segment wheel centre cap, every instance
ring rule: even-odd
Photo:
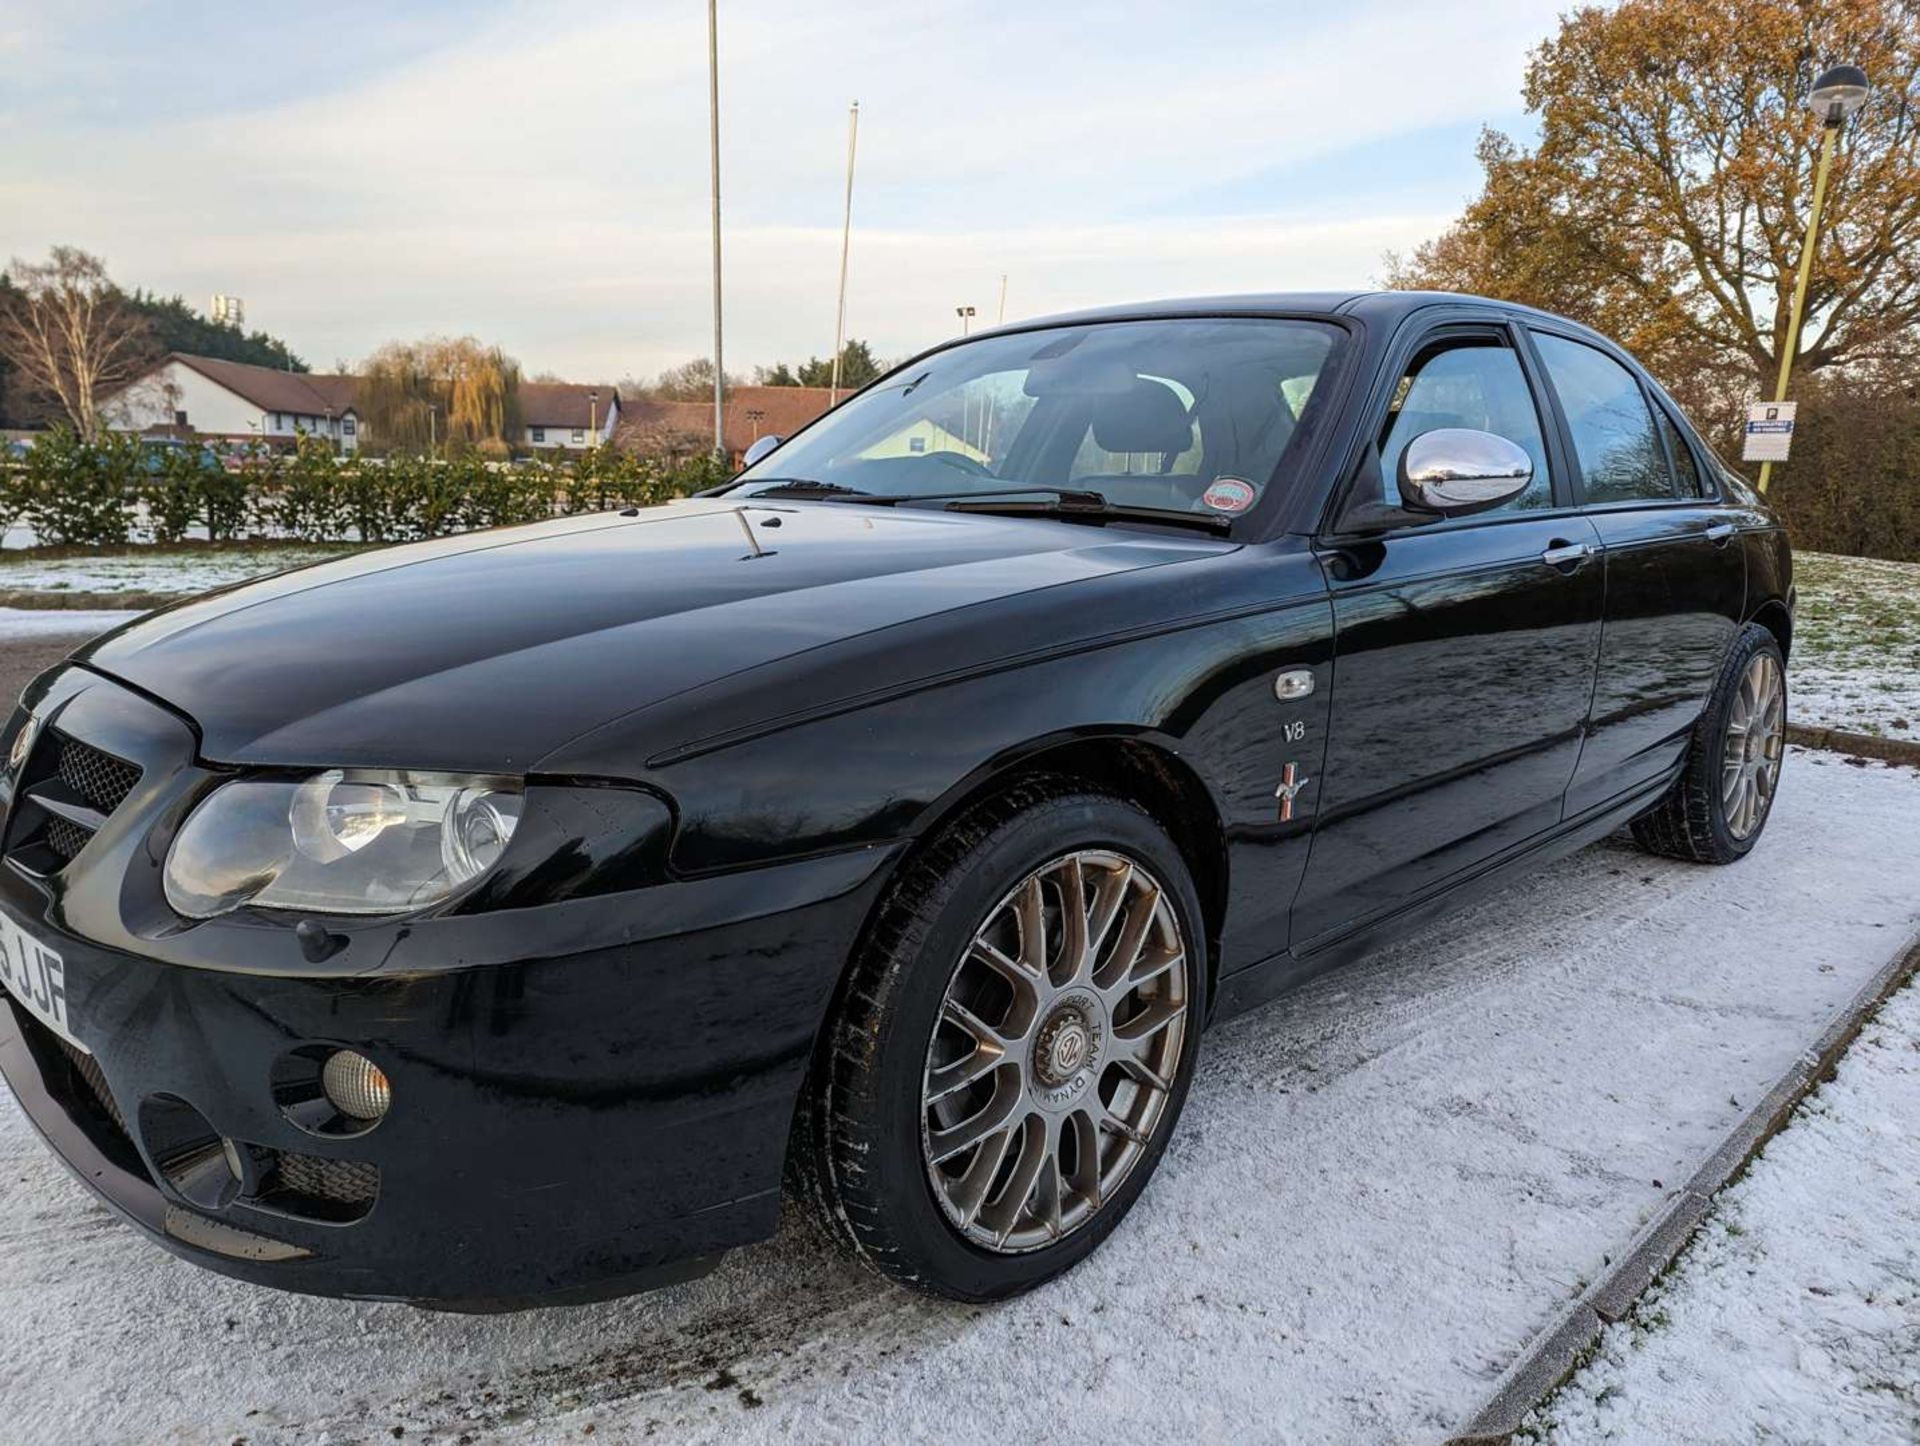
[[[1096,1000],[1076,996],[1060,1001],[1051,1009],[1037,1033],[1032,1056],[1032,1076],[1036,1092],[1044,1105],[1063,1105],[1078,1097],[1092,1080],[1106,1033]]]

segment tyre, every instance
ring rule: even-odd
[[[882,907],[842,990],[804,1103],[795,1165],[829,1231],[858,1258],[897,1283],[953,1299],[985,1302],[1022,1292],[1067,1270],[1098,1246],[1138,1199],[1177,1123],[1197,1058],[1206,976],[1195,890],[1179,851],[1149,814],[1128,801],[1067,780],[1033,780],[956,820],[905,872]]]
[[[1741,631],[1721,670],[1707,708],[1693,730],[1682,773],[1663,800],[1631,825],[1636,840],[1650,852],[1697,862],[1719,864],[1733,863],[1751,851],[1764,829],[1777,789],[1784,750],[1787,698],[1783,655],[1774,636],[1762,626],[1750,623]]]

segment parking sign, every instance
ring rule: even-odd
[[[1795,421],[1796,402],[1764,402],[1750,405],[1745,431],[1742,460],[1752,462],[1786,462],[1788,458]]]

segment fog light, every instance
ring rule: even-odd
[[[360,1121],[374,1121],[383,1117],[389,1109],[391,1094],[388,1078],[372,1061],[353,1051],[336,1051],[326,1059],[322,1072],[322,1086],[328,1100],[343,1114]]]

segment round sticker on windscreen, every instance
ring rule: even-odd
[[[1255,500],[1255,489],[1249,482],[1228,476],[1216,479],[1205,491],[1201,501],[1214,510],[1231,514],[1245,511]]]

